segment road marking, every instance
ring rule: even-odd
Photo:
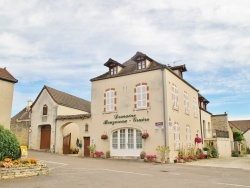
[[[223,183],[213,182],[213,183],[222,185],[226,185],[240,187],[250,187],[250,186],[246,185],[232,184]]]
[[[46,163],[59,164],[60,166],[55,167],[49,169],[53,170],[54,169],[63,167],[68,165],[69,164],[56,162],[52,161],[40,160],[38,161],[40,162],[44,162],[46,165]]]
[[[132,174],[146,176],[152,176],[154,175],[140,173],[131,172],[125,171],[120,171],[108,169],[100,169],[100,170],[114,172],[123,173]]]

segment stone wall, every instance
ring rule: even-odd
[[[29,129],[30,127],[30,121],[24,121],[18,122],[14,121],[16,122],[11,122],[10,131],[14,134],[15,134],[18,141],[19,141],[20,145],[23,145],[28,146]]]
[[[227,114],[223,114],[221,115],[214,115],[211,117],[212,131],[215,132],[216,132],[216,130],[224,131],[228,131],[228,123]]]
[[[28,167],[10,168],[0,168],[0,180],[3,179],[9,179],[21,177],[25,177],[36,176],[44,174],[48,174],[50,171],[48,167],[44,166],[40,166],[38,167]]]

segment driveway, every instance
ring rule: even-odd
[[[92,188],[133,187],[139,187],[147,188],[156,187],[181,188],[185,187],[202,188],[220,188],[237,187],[250,188],[249,170],[227,168],[227,171],[225,168],[201,166],[197,162],[184,164],[166,164],[152,163],[138,162],[126,160],[122,160],[87,158],[83,158],[57,154],[48,153],[33,151],[29,151],[29,157],[33,157],[47,164],[47,165],[51,170],[51,174],[33,177],[2,180],[0,182],[0,187],[7,188],[72,188],[88,187]],[[216,160],[211,161],[213,164]]]

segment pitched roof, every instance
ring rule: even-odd
[[[150,71],[162,69],[166,69],[172,73],[174,75],[180,79],[192,88],[197,91],[198,91],[197,89],[181,77],[180,77],[171,69],[174,67],[167,66],[156,61],[147,56],[147,55],[140,52],[137,52],[131,59],[122,64],[124,66],[123,69],[116,74],[115,75],[111,75],[109,71],[101,75],[91,79],[90,81],[96,81],[101,80],[118,77],[145,72]],[[149,66],[146,69],[142,69],[138,70],[137,67],[137,63],[136,61],[137,57],[142,57],[149,60],[151,62]],[[113,61],[115,60],[110,59]],[[108,60],[107,64],[109,62]]]
[[[91,103],[88,101],[72,95],[55,89],[47,86],[44,86],[40,93],[33,104],[32,104],[31,108],[33,107],[36,102],[43,91],[43,90],[47,90],[47,91],[53,100],[59,105],[60,105],[87,112],[91,113]]]
[[[237,121],[229,121],[229,124],[234,127],[237,128],[237,129],[242,131],[243,133],[247,132],[250,128],[250,120],[239,120]]]
[[[144,72],[160,69],[166,67],[166,65],[161,64],[153,60],[144,54],[140,52],[137,52],[131,59],[122,64],[123,68],[120,72],[114,75],[110,75],[109,72],[107,72],[99,76],[92,79],[91,80],[91,81],[95,81],[105,79],[116,77],[117,77],[134,74]],[[138,70],[137,68],[137,64],[135,60],[136,56],[137,57],[140,56],[141,56],[151,60],[151,62],[149,66],[145,69],[142,69]],[[108,60],[107,64],[109,62]],[[104,66],[106,64],[105,62]]]
[[[19,81],[13,77],[7,70],[6,68],[0,68],[0,79],[3,80],[10,82],[16,83]]]
[[[11,118],[11,120],[12,122],[18,119],[19,120],[26,120],[30,119],[29,114],[29,113],[26,107],[23,109],[17,114]]]

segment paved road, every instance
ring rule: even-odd
[[[0,188],[77,188],[88,187],[92,188],[121,187],[141,187],[146,188],[151,187],[184,188],[182,187],[201,188],[224,188],[235,187],[250,188],[250,170],[246,170],[234,168],[206,167],[198,165],[196,167],[194,162],[192,165],[180,164],[169,164],[147,163],[141,162],[101,159],[82,158],[63,155],[39,152],[34,151],[30,151],[29,157],[34,157],[46,163],[51,170],[50,175],[43,175],[35,177],[6,180],[0,180]]]

